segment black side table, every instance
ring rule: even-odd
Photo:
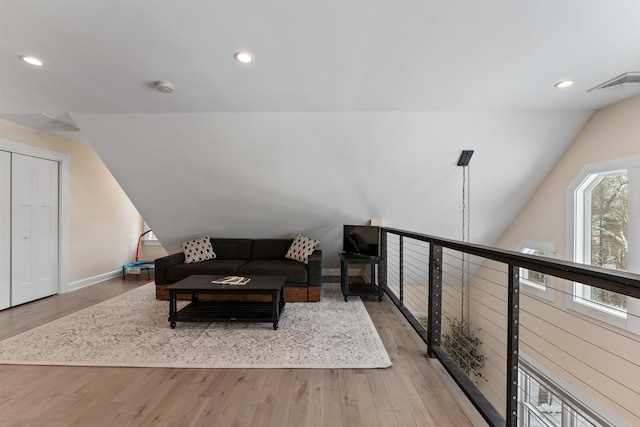
[[[349,296],[377,296],[379,301],[382,301],[384,292],[385,284],[380,282],[380,277],[385,277],[383,270],[385,267],[382,257],[376,257],[353,254],[345,253],[340,253],[341,267],[341,289],[346,302]],[[361,265],[370,265],[371,271],[371,283],[350,283],[348,273],[350,264]],[[376,280],[376,266],[378,266],[379,274],[378,280]]]

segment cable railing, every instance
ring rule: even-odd
[[[382,231],[382,242],[386,292],[426,343],[429,355],[439,360],[491,426],[640,426],[640,411],[636,408],[640,398],[640,299],[640,275],[514,252],[385,227]],[[576,292],[579,283],[595,289],[614,292],[627,298],[626,310],[622,310],[584,297]],[[575,307],[584,305],[593,310],[612,313],[617,320],[610,323]],[[533,283],[524,276],[543,280]]]

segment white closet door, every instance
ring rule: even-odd
[[[11,305],[16,305],[58,293],[58,162],[14,153],[12,159],[12,284]]]
[[[4,151],[0,151],[0,310],[10,307],[11,283],[10,269],[11,253],[11,219],[10,215],[11,211],[11,153]]]

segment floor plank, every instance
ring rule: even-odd
[[[354,373],[354,391],[357,398],[357,409],[363,426],[372,427],[377,427],[381,425],[376,414],[376,407],[373,398],[367,374],[363,372]]]
[[[310,379],[309,386],[309,398],[306,416],[307,421],[306,424],[309,427],[320,427],[324,426],[326,417],[324,392],[325,388],[325,376],[323,370],[312,370],[309,374]]]
[[[386,369],[346,369],[342,370],[294,369],[215,369],[124,368],[0,365],[0,425],[95,426],[109,425],[128,426],[285,426],[335,427],[451,426],[486,426],[484,421],[437,361],[426,357],[426,346],[386,296],[381,303],[377,299],[363,300],[394,365]],[[0,312],[0,340],[9,337],[144,285],[147,281],[128,278],[125,282],[117,279],[68,293],[47,298]]]

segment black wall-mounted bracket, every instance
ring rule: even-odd
[[[457,166],[468,166],[471,158],[474,152],[474,150],[463,150],[457,164]]]

